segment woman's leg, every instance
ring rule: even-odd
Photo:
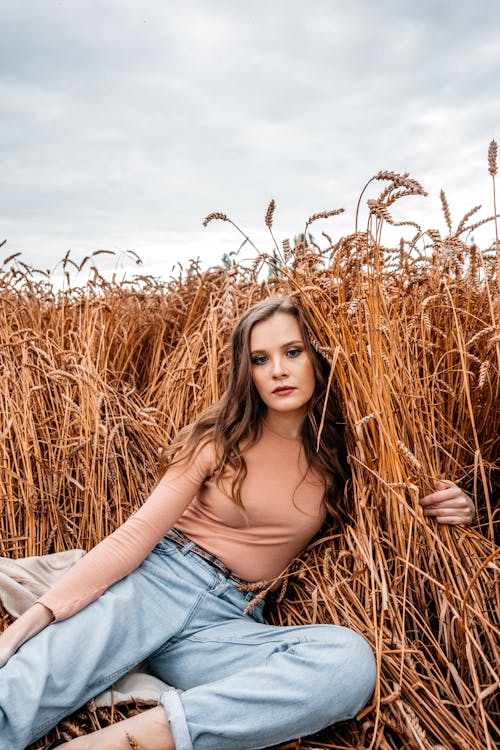
[[[183,694],[172,688],[162,695],[161,706],[69,743],[68,750],[130,750],[128,736],[133,737],[143,750],[223,750],[249,750],[267,747],[293,738],[310,734],[338,721],[352,718],[367,702],[374,689],[375,669],[373,654],[366,641],[349,629],[325,625],[281,628],[265,625],[248,617],[235,618],[233,610],[231,619],[203,629],[182,640],[175,639],[158,652],[151,661],[152,669],[164,679],[185,687]]]
[[[280,628],[246,621],[242,619],[206,629],[177,644],[171,644],[153,665],[153,670],[166,681],[184,688],[183,694],[170,689],[162,695],[161,701],[170,720],[177,750],[245,750],[269,747],[291,739],[311,734],[334,723],[352,718],[366,705],[374,689],[376,677],[375,660],[371,648],[363,638],[347,628],[325,625]]]
[[[136,571],[110,588],[104,595],[70,618],[50,625],[22,646],[0,671],[0,750],[22,750],[31,742],[42,736],[61,719],[82,705],[156,650],[182,628],[196,604],[203,599],[207,587],[204,581],[193,577],[180,577],[178,567],[173,560],[177,547],[166,539]]]
[[[264,624],[260,604],[248,616],[242,613],[252,595],[238,591],[231,581],[221,581],[219,586],[213,587],[203,606],[182,633],[153,655],[149,660],[152,671],[168,683],[184,690],[181,694],[172,688],[160,696],[172,729],[176,750],[245,750],[263,748],[315,732],[331,724],[354,717],[367,703],[375,687],[376,667],[373,652],[366,640],[350,629],[329,625],[313,625],[294,627],[278,627]]]
[[[111,613],[105,611],[105,647],[100,649],[101,661],[110,662],[116,670],[104,669],[95,654],[94,641],[101,641],[102,618],[96,615],[89,630],[87,620],[77,617],[49,627],[21,649],[18,656],[25,659],[13,694],[0,670],[0,750],[20,750],[70,711],[66,691],[73,691],[73,682],[79,686],[77,704],[80,705],[149,653],[152,669],[164,680],[186,691],[180,694],[172,687],[161,696],[162,709],[153,709],[110,728],[68,743],[77,750],[121,748],[127,731],[146,750],[171,750],[172,740],[176,750],[246,750],[265,747],[319,730],[329,724],[352,717],[366,704],[374,688],[376,670],[373,653],[365,640],[346,628],[324,625],[284,628],[263,625],[259,604],[250,616],[242,613],[251,595],[240,591],[186,546],[163,558],[163,552],[152,553],[138,570],[121,583],[134,582],[138,605],[132,608],[130,591],[116,601]],[[22,716],[30,711],[30,694],[23,682],[37,666],[37,654],[22,655],[28,644],[43,643],[37,639],[73,620],[79,623],[78,633],[71,636],[71,648],[64,647],[64,654],[60,659],[61,638],[52,638],[52,649],[42,649],[43,679],[35,698],[43,707],[45,722],[28,731],[36,723]],[[85,610],[85,614],[109,601],[115,587]],[[82,690],[82,669],[92,683]],[[15,724],[16,714],[24,728],[21,735]],[[52,659],[57,663],[55,680]],[[94,655],[89,663],[87,648]],[[133,634],[131,646],[128,639],[130,629]],[[172,733],[165,731],[167,719]]]
[[[176,750],[168,721],[163,707],[159,706],[85,736],[79,737],[66,744],[69,750],[131,750],[131,744],[128,738],[132,738],[143,750]]]

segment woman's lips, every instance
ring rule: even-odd
[[[274,395],[283,396],[287,395],[291,393],[297,389],[294,387],[279,387],[275,389],[274,388],[273,393]]]

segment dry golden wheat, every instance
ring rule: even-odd
[[[498,739],[500,551],[496,543],[500,484],[500,323],[499,246],[481,250],[451,235],[451,217],[445,195],[443,205],[450,236],[444,239],[436,230],[427,230],[425,248],[414,239],[392,248],[382,245],[383,211],[375,237],[370,227],[328,243],[327,248],[283,245],[286,263],[266,279],[259,270],[270,258],[259,253],[255,262],[201,272],[195,263],[177,278],[163,282],[146,276],[120,285],[95,273],[84,287],[55,291],[45,278],[23,268],[14,256],[0,270],[0,451],[0,553],[13,557],[75,547],[89,548],[118,526],[143,502],[155,480],[159,449],[181,427],[222,394],[231,325],[244,310],[263,297],[285,293],[304,305],[312,315],[311,343],[332,362],[332,383],[343,407],[351,471],[340,528],[327,525],[280,581],[287,597],[266,606],[266,619],[277,624],[334,623],[354,628],[372,643],[380,669],[376,694],[357,722],[343,722],[300,744],[301,748],[459,748],[493,750]],[[423,517],[417,499],[442,478],[458,481],[475,499],[479,515],[471,528],[446,527]],[[92,703],[58,725],[68,738],[107,725],[148,705],[128,703],[105,710]],[[385,209],[410,191],[423,196],[425,190],[408,175],[381,171],[373,180],[387,181]],[[230,221],[226,214],[214,213],[206,218]],[[463,234],[473,211],[458,225]],[[56,739],[56,729],[43,740]],[[1,628],[10,619],[2,613]]]
[[[495,140],[492,140],[489,145],[488,152],[488,164],[489,172],[491,176],[495,176],[497,173],[497,144]]]
[[[306,222],[306,228],[311,224],[317,220],[329,218],[336,215],[343,213],[345,209],[341,208],[340,209],[330,210],[315,213],[308,218]]]
[[[135,739],[135,738],[128,733],[126,733],[126,737],[128,742],[129,747],[133,750],[142,750],[142,748],[139,744]]]
[[[442,204],[442,208],[445,219],[450,235],[452,234],[452,227],[451,214],[447,198],[444,190],[440,190],[440,199]]]
[[[275,209],[275,205],[276,205],[274,200],[273,198],[270,202],[266,212],[265,218],[265,222],[266,226],[270,229],[272,229],[273,216],[274,214]]]
[[[206,227],[208,223],[214,220],[230,221],[227,215],[223,213],[219,212],[213,212],[206,216],[202,223]]]

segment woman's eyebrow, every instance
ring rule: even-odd
[[[294,345],[300,344],[300,345],[304,346],[304,343],[302,339],[297,339],[286,343],[280,346],[282,347],[279,348],[286,349]],[[267,351],[264,349],[257,349],[255,350],[251,350],[250,354],[253,355]]]

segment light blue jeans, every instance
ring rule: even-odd
[[[317,731],[333,723],[353,717],[368,701],[374,689],[376,670],[372,650],[364,639],[347,628],[329,625],[280,627],[263,624],[261,602],[247,615],[242,612],[254,594],[237,590],[236,584],[190,550],[191,543],[181,548],[165,538],[133,573],[111,587],[105,594],[69,619],[52,624],[25,644],[0,671],[0,750],[21,750],[140,662],[147,661],[153,674],[174,687],[161,694],[160,701],[166,711],[177,750],[245,750],[264,748]]]

